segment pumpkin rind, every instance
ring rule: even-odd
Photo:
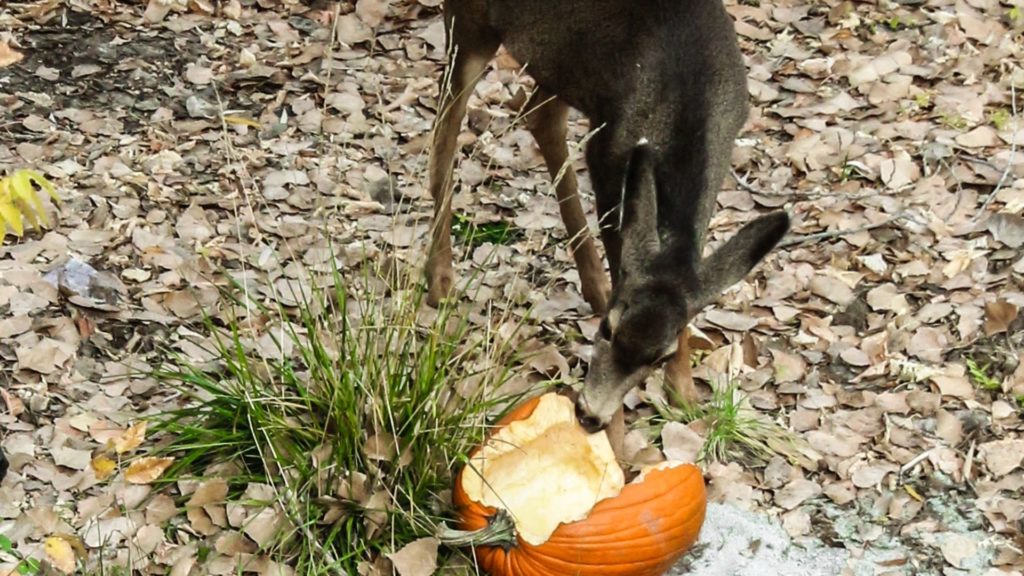
[[[493,576],[659,576],[669,569],[697,538],[705,516],[706,496],[702,473],[695,465],[684,464],[675,467],[649,471],[641,482],[626,485],[618,496],[599,501],[585,520],[560,525],[545,543],[535,546],[517,537],[518,544],[506,550],[499,546],[477,546],[474,551],[480,566]],[[458,510],[461,530],[478,530],[486,527],[497,510],[472,501],[462,486],[462,470],[456,479],[453,500]],[[525,402],[498,423],[499,428],[513,421],[528,418],[539,403],[539,397]]]

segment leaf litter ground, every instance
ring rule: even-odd
[[[0,9],[1,171],[31,166],[56,183],[64,199],[55,229],[19,240],[8,235],[0,252],[0,427],[12,470],[0,488],[0,531],[20,556],[43,559],[64,572],[84,545],[93,567],[100,556],[143,573],[229,573],[268,536],[258,530],[238,530],[232,516],[262,513],[224,506],[223,482],[174,486],[192,505],[182,511],[168,495],[150,496],[166,461],[136,459],[123,473],[110,476],[119,464],[93,458],[111,440],[129,454],[134,448],[138,418],[177,407],[178,395],[140,374],[160,362],[160,344],[197,359],[210,358],[197,328],[204,313],[222,314],[215,279],[225,273],[249,283],[260,296],[288,300],[308,289],[306,272],[383,258],[399,267],[421,267],[431,204],[425,192],[426,147],[445,50],[437,2],[280,3],[267,0],[223,3],[216,18],[207,2],[153,2],[147,6],[101,0],[10,2]],[[734,460],[706,465],[712,500],[775,517],[797,543],[811,537],[849,552],[854,574],[1020,574],[1024,566],[1024,437],[1024,315],[1024,160],[1020,113],[1024,80],[1021,5],[993,0],[940,0],[874,4],[794,1],[729,3],[746,58],[753,111],[733,155],[734,176],[723,187],[711,237],[717,243],[760,212],[785,206],[795,218],[794,236],[752,275],[694,321],[707,343],[694,377],[719,387],[725,373],[754,409],[795,432],[805,458],[770,457],[756,466]],[[498,317],[531,317],[519,347],[538,352],[518,371],[521,388],[545,378],[577,379],[583,374],[596,321],[583,301],[539,153],[510,104],[529,82],[509,58],[500,57],[477,86],[457,170],[461,279],[476,274],[479,288],[460,306],[481,329]],[[692,452],[706,430],[678,424],[627,438],[635,456],[657,443],[667,451]],[[403,575],[420,573],[437,545],[426,540],[389,557]],[[255,572],[288,573],[280,558],[259,558]],[[631,394],[627,399],[641,421],[653,410]],[[571,140],[581,142],[590,127],[574,116]],[[0,573],[14,568],[15,556],[0,552]],[[255,484],[246,496],[268,499]],[[366,570],[391,570],[383,560]]]

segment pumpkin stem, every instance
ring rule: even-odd
[[[455,547],[475,546],[499,546],[507,551],[518,544],[514,521],[509,513],[503,509],[498,509],[497,513],[489,519],[487,526],[477,530],[467,531],[453,529],[442,523],[438,530],[437,537],[444,544]]]

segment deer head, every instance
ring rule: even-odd
[[[680,246],[669,240],[664,247],[658,229],[657,186],[653,155],[649,145],[642,141],[633,151],[628,165],[624,191],[621,226],[622,250],[619,274],[608,311],[595,338],[593,353],[583,389],[577,399],[576,410],[580,423],[591,432],[604,428],[621,407],[625,394],[676,353],[679,335],[693,316],[741,279],[778,243],[788,230],[789,220],[787,213],[778,212],[763,216],[745,225],[737,234],[710,256],[702,259],[700,247]],[[692,233],[687,238],[702,238],[703,234]]]

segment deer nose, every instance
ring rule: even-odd
[[[604,427],[604,425],[600,418],[589,414],[585,410],[578,402],[575,407],[575,411],[576,417],[581,426],[589,433],[595,433],[601,431]]]

